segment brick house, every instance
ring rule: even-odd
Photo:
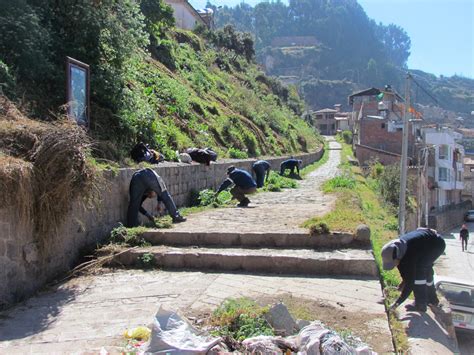
[[[402,147],[403,115],[404,108],[403,99],[388,86],[383,90],[373,88],[367,89],[353,94],[349,96],[349,103],[352,107],[352,113],[349,125],[353,127],[354,143],[354,150],[357,158],[362,165],[370,161],[377,160],[385,165],[392,164],[400,159]],[[409,121],[409,134],[408,157],[411,162],[415,162],[416,158],[416,146],[420,141],[420,132],[419,127],[422,121],[418,119],[414,119]]]

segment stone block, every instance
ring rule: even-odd
[[[295,334],[299,330],[298,326],[286,307],[283,303],[279,303],[270,308],[270,309],[265,315],[266,319],[273,328],[278,335],[287,336]]]
[[[356,230],[356,236],[358,239],[369,240],[370,240],[370,236],[371,234],[370,229],[367,225],[363,224],[362,224],[358,226]]]

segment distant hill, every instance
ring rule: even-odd
[[[216,11],[216,23],[220,27],[230,24],[242,31],[249,31],[255,38],[257,58],[269,75],[280,77],[292,77],[298,84],[299,89],[307,104],[313,109],[320,109],[340,102],[347,109],[346,97],[351,91],[372,87],[382,87],[387,83],[403,94],[403,82],[407,66],[411,43],[409,36],[401,27],[393,24],[388,25],[378,24],[367,16],[362,7],[355,0],[299,0],[291,1],[287,5],[281,2],[262,2],[253,7],[244,3],[232,8],[226,6]],[[465,117],[474,109],[474,80],[457,76],[449,77],[439,77],[414,69],[413,75],[417,81],[433,95],[444,109],[456,112]],[[434,105],[433,100],[421,90],[414,88],[415,101],[424,105]]]

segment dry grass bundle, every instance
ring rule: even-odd
[[[47,123],[31,120],[26,117],[5,97],[0,96],[0,206],[10,206],[18,211],[18,215],[24,222],[34,220],[35,235],[42,248],[47,246],[48,236],[58,228],[72,206],[74,200],[85,201],[89,200],[96,182],[96,176],[93,165],[87,159],[90,141],[84,130],[68,120],[60,120],[55,123]]]
[[[33,164],[20,159],[5,155],[0,152],[0,206],[4,206],[13,210],[16,214],[17,222],[22,224],[26,224],[30,221],[32,209],[33,189]]]
[[[33,154],[35,182],[34,188],[35,202],[35,227],[40,236],[44,235],[51,231],[51,227],[58,227],[71,208],[71,203],[77,198],[88,199],[93,188],[94,172],[92,165],[87,163],[87,151],[89,147],[89,140],[83,129],[72,123],[65,121],[59,124],[52,125],[52,129],[42,137]]]

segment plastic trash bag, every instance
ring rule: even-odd
[[[164,309],[160,306],[153,323],[150,341],[142,347],[146,354],[154,353],[193,354],[206,354],[212,347],[221,342],[221,338],[211,337],[205,334],[201,334],[184,319],[180,317],[177,313],[170,311]]]
[[[129,330],[128,328],[124,333],[124,337],[127,339],[141,340],[148,341],[150,337],[151,333],[151,331],[148,327],[142,326],[140,326]]]

